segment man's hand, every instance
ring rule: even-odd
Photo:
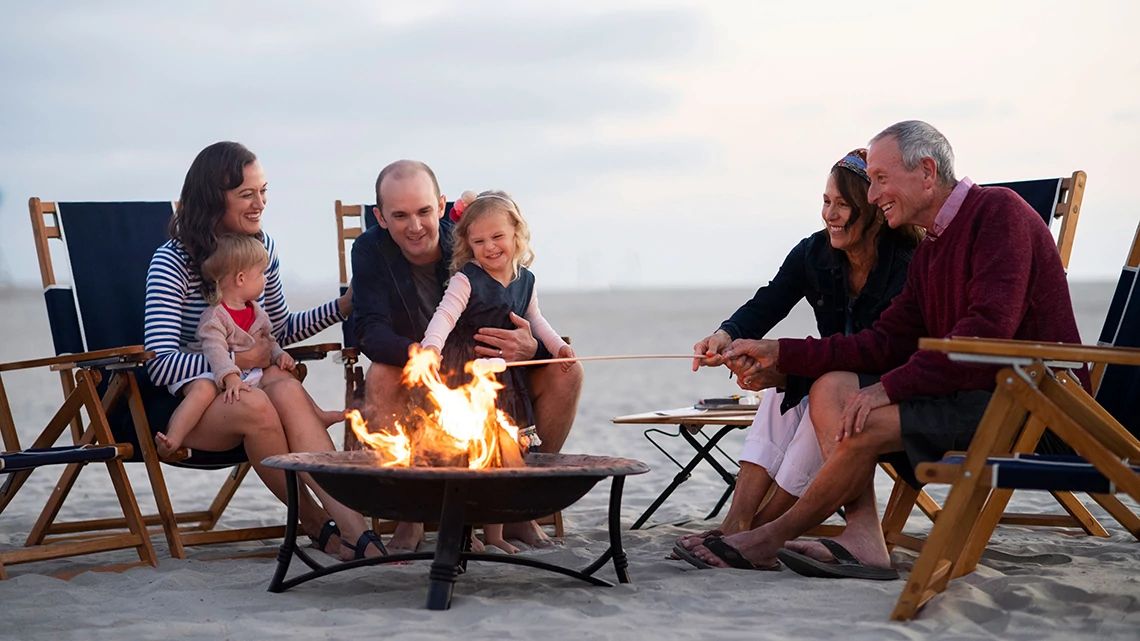
[[[694,358],[692,364],[692,371],[697,372],[700,366],[713,367],[724,364],[723,353],[733,341],[728,333],[723,330],[719,330],[695,343],[693,347]]]
[[[234,361],[236,366],[243,371],[257,367],[266,368],[273,364],[271,360],[271,342],[266,334],[257,335],[254,345],[250,349],[240,352],[234,353]]]
[[[881,382],[859,390],[851,396],[845,405],[842,416],[842,427],[836,437],[836,441],[841,441],[862,432],[865,427],[867,417],[872,410],[890,405],[891,402]]]
[[[778,359],[779,341],[768,340],[736,339],[725,351],[723,355],[730,368],[741,378],[747,378],[759,374],[764,370],[775,370]]]
[[[526,319],[512,312],[510,316],[511,322],[516,326],[513,330],[489,327],[480,328],[475,335],[476,345],[474,350],[478,357],[501,358],[508,362],[532,359],[537,351],[538,343],[531,333],[530,324]]]

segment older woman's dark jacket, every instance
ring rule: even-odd
[[[788,255],[774,278],[719,326],[733,338],[760,339],[785,317],[799,301],[806,298],[814,311],[820,336],[825,337],[838,333],[851,334],[870,327],[903,287],[914,248],[898,234],[881,233],[877,243],[877,260],[860,294],[852,301],[848,295],[848,264],[845,253],[831,247],[827,230],[822,230],[801,241]],[[809,390],[813,379],[789,376],[782,407],[783,411],[799,403]]]

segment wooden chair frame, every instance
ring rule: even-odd
[[[217,529],[217,524],[229,503],[251,468],[248,462],[234,466],[209,506],[202,510],[174,512],[134,371],[154,354],[143,351],[140,345],[110,351],[121,357],[132,355],[131,368],[114,369],[100,403],[102,423],[106,423],[106,412],[123,402],[127,403],[157,508],[157,514],[142,516],[143,522],[148,526],[159,525],[165,535],[171,555],[176,558],[185,558],[185,546],[279,538],[284,535],[284,526]],[[129,523],[120,518],[56,522],[56,516],[70,492],[77,473],[69,467],[44,508],[40,519],[28,540],[28,545],[49,543],[58,536],[84,537],[100,531],[125,528]],[[44,289],[57,286],[51,255],[51,240],[63,241],[56,203],[33,197],[28,201],[35,243]],[[102,351],[37,360],[59,372],[65,397],[70,398],[77,388],[77,380],[93,371],[81,363],[92,359],[105,357]],[[335,343],[287,349],[299,361],[323,357],[328,352],[340,348]],[[65,417],[76,443],[85,430],[82,417],[76,410]],[[298,363],[298,373],[303,377],[305,365]]]
[[[1010,489],[993,489],[986,471],[987,458],[1025,451],[1035,444],[1046,427],[1111,480],[1119,490],[1140,503],[1140,476],[1128,468],[1127,461],[1140,461],[1140,442],[1096,402],[1071,373],[1050,361],[1101,363],[1140,366],[1140,349],[1041,344],[1018,341],[992,341],[976,339],[922,339],[919,347],[954,354],[971,354],[1010,363],[997,375],[997,387],[962,464],[932,463],[918,465],[917,474],[922,481],[952,484],[940,517],[936,520],[890,618],[901,620],[911,619],[926,602],[945,589],[949,581],[974,570],[1009,498]],[[1140,519],[1114,496],[1094,494],[1095,498],[1136,537],[1140,538]]]
[[[40,449],[53,446],[69,426],[79,431],[73,433],[73,444],[90,446],[111,445],[118,451],[115,457],[104,462],[114,487],[123,516],[112,520],[126,528],[127,532],[81,537],[67,537],[45,542],[45,535],[60,506],[50,500],[33,526],[24,547],[0,552],[0,579],[6,578],[5,565],[73,556],[118,549],[135,548],[141,562],[155,567],[158,563],[123,462],[133,454],[132,445],[114,443],[96,386],[102,380],[99,371],[79,365],[61,406],[28,449]],[[5,452],[22,451],[6,392],[0,378],[0,434]],[[18,491],[37,468],[9,472],[0,492],[0,514],[8,506]],[[144,355],[141,348],[130,348],[123,350],[107,350],[88,354],[91,359],[104,364],[129,363]],[[75,357],[67,356],[0,364],[0,373],[64,364]],[[89,462],[68,463],[53,491],[53,497],[68,492],[80,473]],[[86,411],[90,421],[85,429],[75,420],[82,411]]]
[[[885,540],[890,548],[897,546],[917,551],[922,549],[923,542],[921,538],[903,533],[906,521],[916,505],[932,521],[936,520],[942,508],[929,494],[906,483],[888,463],[880,465],[895,482],[888,500],[882,523]],[[1056,492],[1052,494],[1067,514],[1002,514],[1000,523],[1037,526],[1078,527],[1091,536],[1108,537],[1108,532],[1072,492]],[[1057,238],[1057,245],[1063,267],[1067,270],[1080,214],[1087,178],[1085,171],[1077,170],[1068,178],[1061,179],[1060,189],[1052,217],[1061,220]]]

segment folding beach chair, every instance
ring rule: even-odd
[[[1088,493],[1129,531],[1140,540],[1140,519],[1112,494],[1121,492],[1140,502],[1140,386],[1140,291],[1137,275],[1140,264],[1140,226],[1112,302],[1100,343],[1116,347],[1095,347],[977,339],[922,340],[921,348],[944,351],[954,359],[1007,364],[997,375],[997,387],[967,452],[948,456],[940,462],[918,465],[919,480],[952,484],[943,509],[937,519],[891,616],[899,621],[911,618],[932,597],[944,590],[950,580],[973,571],[995,527],[1012,489],[1032,489],[1080,491]],[[1046,428],[1074,449],[1078,456],[1028,456]],[[1069,368],[1088,362],[1100,366],[1099,386],[1094,396],[1085,391]]]
[[[337,249],[339,265],[340,293],[344,294],[349,285],[351,276],[349,268],[352,242],[367,230],[378,224],[373,211],[374,204],[360,204],[346,205],[340,200],[335,200],[334,209],[337,226]],[[343,337],[343,348],[340,353],[344,368],[346,407],[363,407],[365,392],[363,367],[359,364],[360,356],[354,332],[354,320],[351,315],[342,325]],[[560,537],[564,535],[564,526],[561,511],[539,521],[540,525],[553,525],[555,536]],[[345,421],[344,450],[358,449],[360,445],[350,426],[350,421]],[[373,519],[373,529],[378,532],[389,533],[394,529],[394,523]],[[447,200],[444,215],[450,215],[453,203]]]
[[[96,371],[81,368],[72,380],[73,386],[64,403],[42,432],[27,449],[21,447],[2,380],[0,380],[0,432],[4,451],[0,455],[0,474],[6,478],[0,489],[0,513],[7,507],[18,490],[35,470],[44,466],[67,465],[72,479],[89,463],[104,463],[111,479],[127,531],[44,544],[34,533],[42,530],[45,516],[41,515],[25,547],[0,551],[0,579],[6,578],[5,565],[74,556],[119,549],[135,548],[141,562],[157,565],[154,551],[123,464],[132,454],[132,446],[114,442],[101,407],[96,387],[100,377]],[[88,427],[77,432],[73,445],[61,446],[54,445],[71,421],[70,417],[84,409],[91,418]],[[49,366],[64,365],[70,356],[0,364],[0,373]],[[114,368],[122,359],[108,351],[88,355],[108,368]],[[128,362],[140,349],[122,355]]]
[[[86,407],[90,426],[109,425],[110,437],[99,442],[129,444],[133,453],[123,460],[144,462],[159,514],[142,517],[147,525],[161,524],[173,557],[184,558],[184,546],[282,537],[284,526],[232,529],[215,528],[219,519],[250,468],[241,446],[227,452],[194,451],[194,456],[173,465],[198,469],[233,469],[207,510],[174,512],[152,436],[165,424],[176,402],[170,394],[150,383],[142,366],[153,354],[141,351],[146,276],[153,251],[168,239],[167,227],[173,211],[171,202],[53,203],[31,197],[29,204],[55,353],[69,356],[37,361],[58,370],[67,399],[36,445],[50,446],[60,434],[55,429],[70,422],[76,443],[93,428],[85,428],[77,403],[71,400],[83,379],[99,380],[98,403]],[[125,527],[123,519],[101,519],[58,523],[56,516],[71,492],[79,465],[69,465],[44,508],[28,542],[38,544],[62,534],[81,534]],[[57,284],[51,241],[57,241],[65,251],[56,252],[56,262],[70,267],[72,286]],[[323,345],[289,350],[298,360],[322,357],[338,345]],[[101,359],[111,356],[117,359],[111,368]]]
[[[1057,230],[1057,244],[1063,266],[1067,269],[1075,234],[1087,178],[1085,172],[1078,170],[1069,177],[987,184],[1012,189],[1040,214],[1049,227]],[[882,464],[883,468],[895,482],[885,510],[883,520],[884,535],[889,547],[898,546],[917,551],[922,548],[922,539],[901,532],[915,504],[933,521],[937,518],[941,508],[927,493],[906,483],[889,464]],[[1091,535],[1105,537],[1108,533],[1073,493],[1058,491],[1053,494],[1067,514],[1007,514],[1002,516],[1002,523],[1043,526],[1078,527]],[[1054,219],[1060,219],[1059,225],[1052,224]]]

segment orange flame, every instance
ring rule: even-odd
[[[517,444],[518,429],[495,404],[497,393],[504,386],[495,378],[495,373],[467,364],[465,370],[474,377],[471,382],[454,389],[449,388],[438,375],[438,353],[413,346],[403,374],[403,383],[410,388],[423,385],[427,391],[427,407],[417,408],[403,421],[396,420],[390,432],[371,432],[358,411],[354,410],[349,414],[352,428],[361,443],[374,450],[383,466],[441,465],[458,465],[474,469],[522,465],[522,454]]]

